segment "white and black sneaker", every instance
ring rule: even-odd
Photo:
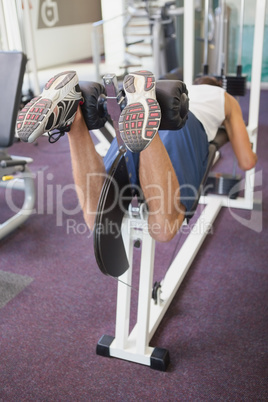
[[[119,125],[120,134],[127,148],[132,152],[139,152],[146,148],[157,133],[161,119],[161,109],[156,99],[155,86],[155,77],[150,71],[141,71],[131,73],[126,76],[123,83],[124,89],[127,99],[127,105],[123,110],[120,116]]]
[[[83,103],[83,97],[78,82],[78,77],[75,71],[67,71],[56,75],[47,82],[41,95],[32,99],[29,103],[27,103],[19,113],[17,118],[16,129],[17,134],[22,141],[31,143],[44,133],[48,133],[51,142],[54,142],[67,131],[69,131],[71,125],[75,117],[77,110],[79,104]]]

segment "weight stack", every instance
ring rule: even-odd
[[[230,75],[225,76],[227,85],[226,86],[226,92],[233,96],[245,96],[246,92],[247,75],[235,75],[230,74]]]

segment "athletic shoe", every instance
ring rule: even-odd
[[[128,74],[124,79],[123,85],[127,99],[127,105],[122,112],[119,121],[119,126],[120,134],[127,148],[133,152],[140,152],[146,148],[157,133],[160,124],[161,116],[161,112],[159,104],[156,100],[155,87],[155,79],[152,73],[148,71],[140,71]]]
[[[75,71],[67,71],[56,75],[47,82],[41,95],[34,98],[28,103],[24,107],[19,113],[17,119],[16,130],[19,137],[22,141],[30,143],[34,141],[40,136],[47,132],[51,139],[55,138],[50,142],[54,142],[69,129],[75,117],[79,103],[83,102],[82,94],[78,82],[78,78]],[[57,138],[52,136],[59,133]],[[51,132],[56,129],[58,132]]]

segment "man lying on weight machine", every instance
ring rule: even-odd
[[[209,141],[213,140],[220,126],[224,125],[239,165],[242,170],[248,170],[254,167],[257,161],[257,156],[252,150],[240,107],[236,99],[224,91],[216,80],[210,77],[203,77],[196,82],[203,85],[193,85],[187,88],[181,81],[163,81],[159,91],[153,75],[147,71],[140,71],[126,75],[123,85],[128,104],[122,111],[119,121],[119,130],[127,150],[125,157],[131,184],[141,187],[148,209],[148,229],[155,240],[163,242],[171,240],[179,229],[192,206],[196,194],[207,166],[208,148]],[[68,71],[57,75],[49,80],[40,96],[31,100],[19,113],[17,121],[17,134],[23,142],[32,142],[46,132],[52,137],[58,129],[60,137],[64,132],[68,132],[74,180],[86,223],[93,230],[99,198],[104,181],[118,151],[116,138],[112,143],[104,159],[97,153],[89,131],[103,127],[107,119],[105,113],[98,108],[98,98],[105,93],[105,88],[99,83],[79,83],[76,73]],[[176,119],[178,124],[173,125]]]

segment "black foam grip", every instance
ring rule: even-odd
[[[188,91],[186,86],[184,82],[177,80],[161,80],[156,82],[156,97],[161,109],[161,121],[159,129],[162,130],[175,130],[179,129],[183,127],[188,117],[189,104]]]
[[[188,93],[186,86],[181,80],[161,80],[156,82],[156,97],[161,109],[161,121],[159,129],[162,130],[176,130],[182,128],[187,120],[189,104]],[[98,83],[94,82],[80,81],[79,84],[84,98],[84,102],[81,108],[88,130],[99,129],[103,127],[108,118],[105,99],[106,98],[106,94],[104,86]]]
[[[80,81],[79,84],[84,100],[84,102],[81,108],[86,124],[89,130],[98,129],[103,127],[107,120],[107,114],[104,105],[104,101],[106,94],[104,86],[96,82]]]

